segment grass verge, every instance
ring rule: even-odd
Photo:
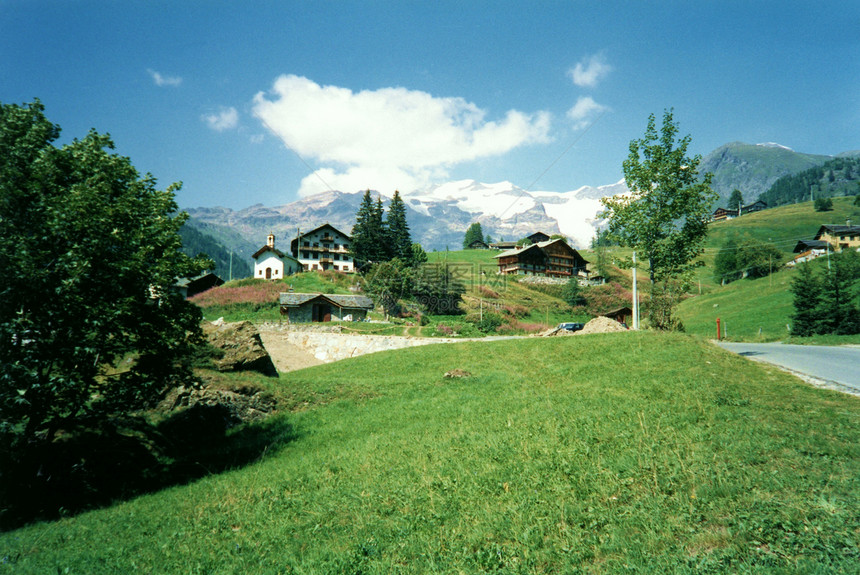
[[[189,573],[726,573],[856,573],[860,567],[860,399],[810,387],[776,369],[751,362],[686,335],[628,333],[606,335],[439,345],[375,354],[281,376],[281,403],[291,411],[269,425],[290,424],[294,439],[258,463],[70,519],[35,525],[0,535],[0,573],[105,573],[128,572]],[[455,367],[472,374],[449,380],[442,375]]]

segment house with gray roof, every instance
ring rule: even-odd
[[[368,311],[372,310],[374,306],[372,300],[365,296],[332,294],[284,292],[280,294],[279,303],[281,314],[288,323],[300,323],[342,321],[360,321],[366,318]]]

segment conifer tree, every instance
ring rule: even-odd
[[[468,249],[471,244],[476,241],[483,241],[483,233],[480,222],[475,222],[470,225],[465,234],[463,242],[463,248]]]
[[[374,232],[375,210],[375,206],[371,195],[371,191],[368,188],[363,196],[359,209],[356,215],[356,222],[352,230],[352,254],[356,264],[360,269],[364,267],[370,262],[374,261],[376,248],[374,244],[376,232]]]
[[[798,268],[798,274],[793,280],[790,287],[793,297],[794,314],[791,316],[792,320],[791,334],[802,337],[814,335],[818,328],[818,313],[821,297],[821,286],[814,274],[809,263],[802,263]]]
[[[386,225],[387,239],[385,243],[388,247],[391,258],[398,258],[405,262],[410,262],[412,258],[412,243],[408,223],[406,217],[406,207],[400,196],[399,191],[395,191],[389,207],[388,213],[385,221]]]

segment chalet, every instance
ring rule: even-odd
[[[288,323],[297,323],[343,321],[359,321],[365,319],[368,311],[373,310],[373,303],[371,299],[365,296],[312,293],[301,293],[287,292],[280,294],[279,302],[280,312]]]
[[[788,266],[793,266],[816,258],[826,253],[830,245],[828,242],[820,240],[799,240],[792,252],[798,254],[793,260],[787,263]]]
[[[490,249],[508,250],[516,248],[516,241],[501,241],[495,242],[489,244]]]
[[[851,248],[860,248],[860,226],[827,224],[820,227],[814,239],[826,242],[836,251]]]
[[[493,258],[498,260],[499,274],[528,275],[533,275],[555,277],[567,277],[586,272],[588,262],[574,249],[561,239],[544,241],[517,249],[507,250]]]
[[[545,242],[551,239],[550,236],[542,232],[538,231],[526,237],[531,243],[536,244],[541,242]]]
[[[763,210],[767,208],[767,204],[761,200],[757,200],[757,201],[747,205],[741,207],[740,212],[741,215],[752,213]]]
[[[475,240],[469,244],[468,248],[471,249],[489,249],[490,246],[485,242],[481,240]]]
[[[350,249],[351,237],[327,223],[304,233],[300,233],[291,243],[291,253],[301,264],[304,270],[330,270],[348,272],[356,271]]]
[[[729,210],[723,207],[719,207],[713,212],[712,217],[712,221],[719,221],[733,219],[738,214],[733,210]]]
[[[612,319],[625,325],[626,327],[632,324],[632,309],[629,307],[622,307],[617,309],[606,312],[602,316]]]
[[[255,262],[254,269],[254,277],[258,279],[281,279],[286,276],[300,271],[301,267],[300,263],[293,257],[275,248],[275,237],[271,232],[267,237],[267,244],[255,252],[252,256]]]
[[[183,297],[188,298],[207,290],[225,284],[224,280],[212,272],[207,272],[191,278],[180,278],[173,286]]]

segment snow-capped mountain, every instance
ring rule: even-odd
[[[508,182],[489,184],[468,180],[461,180],[402,194],[413,239],[429,250],[459,249],[466,229],[473,222],[481,223],[483,231],[495,240],[516,240],[539,230],[548,234],[561,233],[568,237],[574,247],[587,247],[595,233],[597,222],[595,217],[601,208],[599,198],[627,191],[623,181],[609,186],[589,187],[562,193],[547,191],[529,192]],[[334,191],[314,195],[283,206],[271,207],[257,205],[237,211],[226,208],[200,208],[188,210],[192,224],[205,225],[210,234],[216,228],[228,228],[253,244],[260,244],[268,233],[273,232],[284,241],[295,236],[297,229],[307,230],[327,222],[348,233],[351,229],[363,192],[347,193]],[[228,241],[229,233],[218,234],[223,241]],[[383,196],[385,204],[390,199]]]

